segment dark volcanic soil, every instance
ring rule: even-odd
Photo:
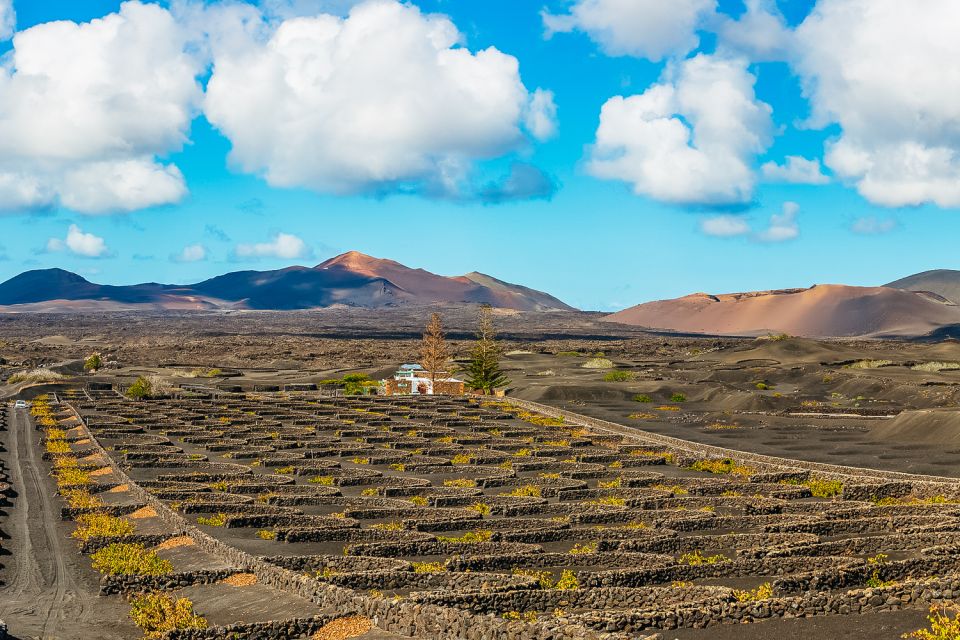
[[[99,577],[69,538],[71,527],[60,519],[60,502],[38,447],[39,434],[32,429],[24,410],[16,411],[10,408],[8,432],[1,432],[4,450],[3,455],[17,493],[14,504],[0,520],[0,527],[6,535],[3,548],[11,553],[0,558],[0,618],[8,625],[11,638],[19,639],[46,638],[68,639],[97,638],[108,640],[138,637],[140,633],[127,617],[128,607],[120,597],[98,597]]]
[[[506,355],[504,363],[512,380],[510,393],[659,433],[769,455],[928,474],[959,476],[960,428],[960,342],[920,343],[894,341],[714,338],[654,334],[600,320],[603,315],[576,312],[524,313],[497,311],[495,316]],[[0,376],[34,366],[70,363],[59,370],[79,375],[81,358],[97,350],[112,364],[97,377],[106,381],[128,381],[145,372],[169,376],[175,383],[234,384],[244,387],[318,381],[356,370],[384,378],[400,363],[417,361],[421,330],[434,307],[375,310],[347,308],[302,312],[264,312],[67,315],[0,315]],[[441,308],[452,352],[459,359],[469,354],[476,307]],[[239,377],[198,381],[187,376],[196,366],[235,370]],[[583,366],[597,352],[612,361],[592,369]],[[604,379],[614,368],[629,378],[623,382]],[[684,394],[684,402],[670,402],[674,393]],[[633,401],[639,395],[649,396],[649,403]]]

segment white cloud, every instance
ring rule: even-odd
[[[16,20],[16,16],[12,0],[0,0],[0,41],[6,40],[13,36],[15,30]]]
[[[235,252],[236,257],[242,259],[272,258],[291,259],[306,257],[310,256],[310,251],[304,241],[297,236],[280,232],[275,235],[271,241],[263,243],[237,245]]]
[[[753,86],[756,78],[748,72],[746,60],[720,58],[701,54],[666,69],[664,81],[649,88],[642,95],[612,97],[602,108],[596,140],[588,165],[588,171],[597,177],[627,181],[638,195],[647,195],[659,200],[684,204],[729,204],[750,202],[755,183],[753,166],[755,156],[770,145],[771,107],[756,99]]]
[[[183,263],[191,263],[205,260],[207,257],[207,249],[201,244],[193,244],[185,247],[178,253],[171,256],[171,260],[174,262]]]
[[[187,192],[182,176],[175,166],[162,164],[156,159],[183,147],[203,93],[196,80],[202,65],[188,53],[185,32],[165,8],[133,1],[122,4],[119,12],[84,24],[62,21],[45,23],[17,33],[8,59],[0,68],[0,183],[25,179],[32,184],[28,196],[10,194],[0,186],[0,209],[26,208],[62,204],[84,213],[127,211],[177,201]]]
[[[780,165],[772,161],[763,164],[761,170],[764,178],[770,181],[800,184],[826,184],[831,180],[823,174],[821,164],[818,159],[809,159],[799,156],[786,156],[784,164]]]
[[[799,236],[800,231],[797,219],[800,208],[798,203],[788,201],[783,204],[781,213],[771,215],[767,227],[755,233],[746,215],[719,215],[707,217],[700,220],[699,226],[702,233],[709,236],[724,238],[747,237],[756,242],[771,243],[777,243],[795,239]]]
[[[584,31],[608,54],[613,56],[628,55],[657,61],[669,56],[687,54],[699,45],[698,28],[715,14],[716,0],[584,0],[576,0],[568,14],[558,15],[543,11],[542,15],[547,37],[559,32]]]
[[[955,64],[960,57],[960,42],[956,28],[960,21],[960,4],[954,0],[928,0],[920,5],[896,0],[821,0],[796,32],[797,50],[794,66],[802,78],[804,90],[813,105],[811,123],[819,127],[838,122],[843,133],[826,148],[825,161],[837,176],[856,185],[859,192],[872,203],[887,206],[907,206],[932,202],[942,207],[960,207],[960,88],[960,75]]]
[[[879,235],[887,233],[895,229],[897,225],[897,221],[892,218],[880,218],[872,216],[865,216],[856,219],[851,226],[851,231],[858,234],[865,235]]]
[[[117,210],[130,211],[181,200],[187,192],[182,173],[175,165],[163,165],[148,158],[87,163],[65,173],[60,188],[60,197],[63,204],[71,209],[88,213],[106,213]]]
[[[537,88],[531,95],[524,121],[527,129],[537,140],[547,140],[555,135],[557,128],[557,109],[552,91]]]
[[[54,197],[48,185],[42,183],[36,175],[19,172],[0,172],[0,211],[16,211],[26,209],[40,209],[46,207],[52,202]]]
[[[744,216],[734,215],[719,215],[705,218],[700,221],[700,231],[706,235],[717,237],[733,237],[746,235],[750,233],[751,229],[749,223]]]
[[[272,186],[305,187],[324,192],[349,193],[426,187],[447,191],[463,179],[475,160],[501,156],[523,144],[525,123],[538,136],[550,133],[551,101],[547,93],[531,95],[520,80],[518,60],[491,47],[474,53],[465,48],[454,24],[446,16],[422,14],[415,6],[390,0],[371,0],[353,8],[346,20],[328,14],[284,21],[268,39],[258,38],[254,29],[214,47],[215,68],[208,85],[204,109],[207,118],[232,141],[231,162],[242,171],[262,175]]]
[[[767,228],[755,234],[755,239],[761,242],[773,243],[786,241],[794,239],[798,237],[800,232],[798,223],[796,219],[799,212],[799,206],[797,203],[788,201],[783,204],[782,213],[771,215],[769,224]]]
[[[718,33],[721,48],[747,57],[753,62],[788,60],[792,46],[793,33],[788,27],[774,0],[745,0],[746,10],[738,20],[733,20],[725,16],[719,18]]]
[[[68,251],[77,256],[91,258],[105,257],[108,253],[108,249],[104,239],[91,233],[85,233],[75,224],[71,224],[65,239],[51,238],[47,241],[46,250],[51,252]]]

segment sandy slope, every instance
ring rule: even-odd
[[[808,288],[714,295],[699,293],[672,300],[657,301],[638,305],[607,317],[606,321],[676,331],[726,335],[758,335],[783,332],[793,335],[816,337],[830,337],[888,335],[923,335],[938,327],[960,322],[960,308],[935,295],[881,287],[854,287],[842,285],[817,285]]]

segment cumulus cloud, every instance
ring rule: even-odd
[[[757,242],[768,243],[776,243],[796,239],[801,234],[797,220],[800,208],[798,203],[788,201],[783,204],[781,213],[771,215],[766,227],[755,232],[746,215],[720,215],[707,217],[700,220],[699,227],[701,232],[709,236],[724,238],[745,237]]]
[[[802,78],[804,91],[812,105],[811,124],[818,127],[838,122],[843,132],[827,146],[824,162],[839,177],[855,185],[860,194],[873,203],[889,207],[934,203],[942,207],[960,207],[960,78],[952,66],[960,56],[960,41],[955,32],[960,21],[960,4],[952,0],[930,0],[919,5],[892,0],[821,0],[796,31],[797,51],[794,66]]]
[[[276,234],[269,242],[250,244],[240,244],[236,246],[234,253],[237,259],[250,259],[269,258],[292,259],[308,257],[311,253],[305,242],[300,238],[294,235],[280,232]]]
[[[851,226],[851,231],[857,234],[864,235],[879,235],[887,233],[893,230],[897,227],[897,221],[892,218],[880,218],[873,216],[865,216],[855,219]]]
[[[537,88],[533,93],[530,98],[524,120],[527,130],[538,140],[547,140],[555,135],[557,128],[557,109],[552,91]]]
[[[774,0],[745,0],[746,10],[737,20],[724,16],[719,18],[718,35],[721,48],[746,56],[753,62],[788,60],[792,47],[792,32],[787,25]]]
[[[13,36],[16,23],[16,17],[13,5],[12,0],[0,0],[0,41],[6,40]]]
[[[185,247],[178,253],[171,255],[171,261],[179,263],[190,263],[202,261],[207,258],[207,249],[201,244],[192,244]]]
[[[196,78],[201,69],[196,60],[185,52],[185,34],[168,11],[157,5],[126,1],[118,12],[82,25],[67,21],[48,22],[17,33],[8,60],[0,68],[0,209],[34,208],[62,204],[84,213],[127,211],[179,201],[187,193],[182,174],[175,166],[158,162],[158,158],[182,148],[202,97]],[[26,185],[11,191],[10,182]]]
[[[554,107],[550,92],[528,92],[521,81],[518,60],[491,47],[474,53],[462,46],[461,34],[447,16],[422,13],[417,7],[392,0],[372,0],[354,7],[346,19],[327,14],[286,20],[266,39],[247,32],[245,46],[219,46],[214,53],[214,71],[209,81],[204,106],[205,115],[232,143],[230,161],[238,170],[263,176],[274,187],[304,187],[337,194],[422,189],[449,192],[464,180],[474,161],[502,156],[522,145],[527,136],[542,137],[552,134]]]
[[[829,178],[823,174],[822,167],[819,159],[809,159],[799,156],[786,156],[784,164],[780,165],[772,161],[763,164],[761,170],[765,179],[775,182],[783,182],[799,184],[825,184],[829,182]]]
[[[798,237],[800,232],[797,217],[800,208],[796,202],[784,202],[781,214],[775,214],[771,215],[768,227],[754,235],[755,239],[761,242],[773,243],[786,241],[794,239]]]
[[[595,143],[587,166],[590,173],[600,178],[620,180],[629,183],[637,195],[647,195],[659,200],[683,204],[725,205],[747,203],[752,199],[755,180],[753,165],[755,157],[770,145],[771,107],[755,98],[753,75],[748,72],[746,60],[721,58],[702,54],[667,68],[664,79],[639,95],[610,98],[602,108]]]
[[[47,243],[45,251],[52,252],[67,251],[79,257],[94,258],[106,257],[109,252],[104,239],[91,233],[85,233],[75,224],[70,224],[66,239],[50,238]]]
[[[733,215],[719,215],[705,218],[700,221],[700,231],[706,235],[717,237],[733,237],[746,235],[750,233],[751,229],[750,225],[745,216]]]
[[[544,10],[542,15],[546,36],[577,30],[585,32],[610,56],[628,55],[657,61],[669,56],[687,54],[699,45],[698,28],[715,14],[716,0],[606,0],[576,0],[567,14],[557,15]]]

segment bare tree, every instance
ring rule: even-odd
[[[441,373],[445,372],[450,358],[449,350],[444,337],[440,313],[433,313],[424,333],[422,339],[420,364],[428,374],[435,393],[436,382]]]

